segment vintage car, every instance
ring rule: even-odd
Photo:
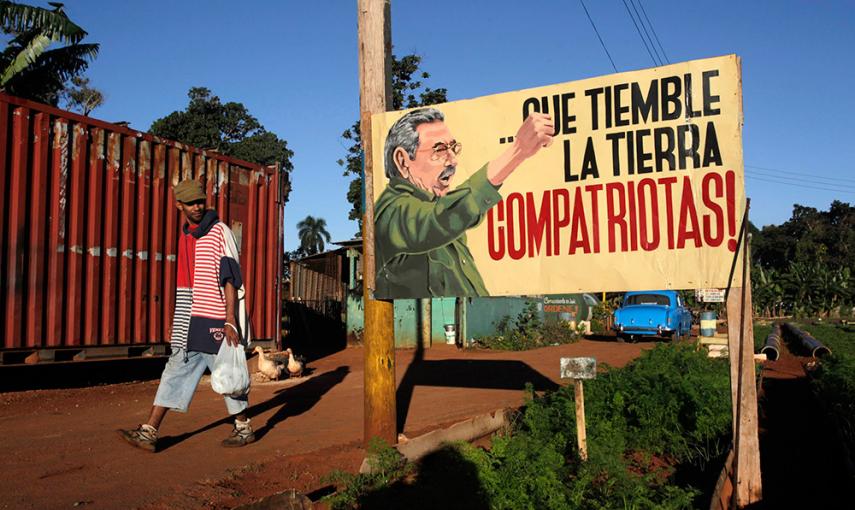
[[[655,336],[677,340],[688,336],[691,330],[692,316],[689,310],[685,306],[677,291],[669,290],[628,292],[624,297],[623,304],[614,313],[614,323],[613,328],[616,332],[619,341],[629,340],[634,341],[640,336]]]

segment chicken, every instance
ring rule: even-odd
[[[278,365],[273,361],[267,358],[262,347],[260,346],[256,346],[255,351],[258,355],[258,369],[263,375],[272,380],[278,380],[281,375],[283,368],[282,366]]]
[[[305,367],[305,361],[303,357],[295,355],[292,350],[289,348],[285,351],[288,355],[288,360],[287,367],[290,377],[298,377],[302,376],[303,371]]]

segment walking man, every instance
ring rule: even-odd
[[[158,432],[163,419],[169,409],[186,412],[206,367],[211,369],[222,341],[234,346],[247,343],[250,339],[249,324],[245,310],[243,296],[245,291],[240,270],[238,252],[232,232],[218,217],[215,211],[205,208],[206,196],[199,181],[188,179],[180,182],[174,189],[176,205],[185,219],[178,245],[176,302],[172,326],[171,355],[163,372],[148,421],[133,430],[119,430],[120,436],[133,446],[152,452],[156,451]],[[240,447],[253,442],[255,437],[246,414],[249,399],[245,395],[240,397],[224,396],[228,413],[234,417],[234,427],[229,437],[222,441],[222,447]]]

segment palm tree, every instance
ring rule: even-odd
[[[13,36],[0,55],[0,89],[9,93],[37,101],[56,105],[59,99],[59,92],[63,90],[67,81],[83,72],[88,67],[89,61],[98,55],[99,44],[80,44],[87,32],[71,21],[63,11],[63,4],[51,2],[52,10],[25,5],[3,0],[0,4],[0,31]],[[62,47],[47,50],[53,42],[66,44]]]
[[[319,253],[324,251],[324,240],[328,243],[332,240],[329,233],[326,229],[326,223],[324,219],[308,216],[297,224],[298,230],[298,236],[300,240],[300,249],[308,255]]]

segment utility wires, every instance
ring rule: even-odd
[[[583,1],[584,0],[579,0],[593,28],[598,38],[600,43],[609,59],[613,68],[614,68],[615,72],[618,72],[618,70],[600,35],[598,30],[591,17]]]

